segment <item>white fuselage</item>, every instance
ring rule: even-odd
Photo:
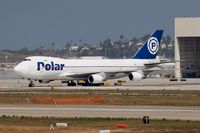
[[[50,57],[35,56],[31,57],[27,57],[24,61],[20,63],[15,67],[15,71],[24,78],[30,79],[43,80],[62,80],[85,79],[86,77],[82,75],[87,75],[94,74],[103,72],[106,73],[126,73],[133,72],[144,69],[144,64],[146,64],[151,63],[157,61],[154,59],[149,60],[145,59],[99,59],[95,60],[73,59],[65,59]]]

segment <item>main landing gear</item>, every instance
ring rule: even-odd
[[[28,86],[30,87],[34,87],[34,84],[32,80],[31,80]]]
[[[76,86],[76,82],[72,81],[68,81],[68,86]]]

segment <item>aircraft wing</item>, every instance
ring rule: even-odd
[[[134,72],[132,71],[118,71],[104,72],[99,72],[101,71],[97,72],[97,71],[95,72],[84,72],[86,73],[82,72],[72,73],[65,72],[59,75],[59,76],[63,77],[67,77],[81,79],[88,79],[89,76],[95,74],[101,74],[99,73],[106,75],[106,76],[108,79],[112,78],[116,78],[116,76],[120,78],[121,77],[127,76],[130,72]]]
[[[146,68],[150,68],[157,67],[157,66],[162,64],[173,63],[180,62],[180,60],[175,60],[177,61],[166,61],[158,62],[154,62],[146,64],[144,64]]]
[[[65,72],[63,73],[62,73],[58,76],[65,77],[78,78],[86,78],[90,75],[98,73],[96,72],[92,72],[86,73],[88,72],[84,73],[82,72],[78,73],[80,72],[74,73]]]

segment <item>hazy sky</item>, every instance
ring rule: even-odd
[[[146,34],[151,34],[155,29],[160,28],[165,30],[165,35],[168,34],[174,38],[174,17],[196,17],[200,16],[200,0],[0,0],[0,49],[19,49],[26,47],[30,49],[34,49],[40,46],[51,47],[51,43],[55,42],[59,48],[63,48],[66,43],[72,40],[75,42],[81,41],[95,44],[109,37],[114,41],[119,40],[119,36],[123,34],[127,40],[135,36],[138,37],[142,36]]]

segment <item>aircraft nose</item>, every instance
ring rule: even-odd
[[[22,65],[18,64],[18,65],[14,67],[14,71],[19,74],[21,74],[23,69]]]

